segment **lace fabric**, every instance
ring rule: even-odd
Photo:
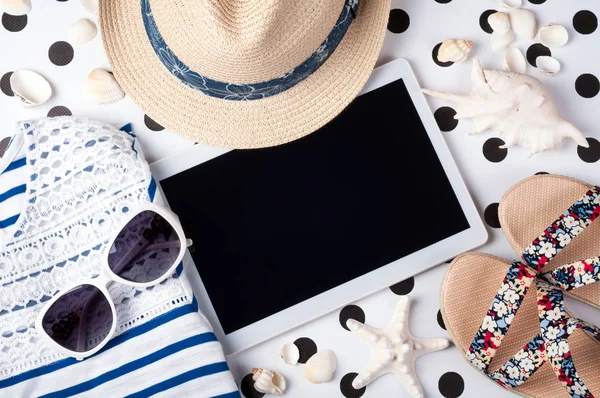
[[[97,275],[108,254],[108,241],[125,216],[138,205],[151,200],[148,191],[151,181],[151,177],[148,166],[136,145],[135,137],[106,124],[82,118],[62,117],[22,123],[17,133],[23,135],[29,176],[24,207],[14,228],[13,238],[0,243],[0,380],[65,358],[45,345],[34,328],[35,319],[47,300],[69,283]],[[175,274],[159,285],[143,290],[116,283],[108,288],[117,310],[117,335],[192,300]]]

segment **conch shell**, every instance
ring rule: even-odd
[[[280,396],[284,393],[286,388],[286,384],[285,380],[281,375],[276,372],[267,369],[257,368],[253,368],[252,371],[254,383],[254,388],[259,392]]]
[[[464,95],[445,93],[424,89],[423,93],[457,103],[455,119],[472,118],[475,123],[475,134],[490,129],[498,132],[505,142],[504,148],[517,144],[530,149],[529,156],[544,150],[555,150],[565,138],[572,138],[580,147],[589,147],[587,140],[580,130],[562,118],[550,94],[540,81],[527,75],[504,71],[484,70],[478,58],[474,58],[472,74],[472,90],[470,94]]]
[[[455,39],[450,39],[443,42],[438,51],[438,60],[441,62],[454,62],[456,63],[465,61],[469,56],[471,52],[473,43],[469,40]]]

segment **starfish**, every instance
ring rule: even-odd
[[[352,385],[355,389],[360,389],[381,376],[392,373],[398,375],[409,393],[414,397],[424,397],[423,391],[415,372],[414,363],[417,358],[424,354],[445,349],[449,344],[449,340],[441,338],[427,339],[414,337],[409,330],[409,316],[410,300],[408,296],[404,296],[399,301],[394,315],[388,327],[384,329],[373,329],[353,319],[349,319],[346,324],[351,331],[357,335],[371,347],[372,356],[363,369],[355,378]]]

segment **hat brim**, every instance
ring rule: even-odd
[[[215,98],[184,85],[165,68],[156,55],[149,42],[142,20],[140,2],[133,0],[99,1],[99,22],[105,49],[115,77],[124,90],[146,114],[166,128],[196,142],[225,148],[256,148],[280,145],[302,137],[320,128],[340,113],[359,93],[373,70],[384,39],[391,0],[361,0],[358,16],[335,51],[319,69],[306,79],[288,90],[264,99],[245,101],[234,101]]]

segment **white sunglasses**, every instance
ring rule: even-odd
[[[143,288],[156,285],[172,276],[184,256],[186,248],[193,243],[186,239],[177,215],[165,207],[149,203],[133,211],[109,241],[107,257],[98,277],[73,283],[54,296],[45,306],[37,317],[35,326],[38,333],[47,344],[60,353],[81,360],[98,352],[114,336],[117,324],[117,317],[114,304],[107,289],[112,282]]]

